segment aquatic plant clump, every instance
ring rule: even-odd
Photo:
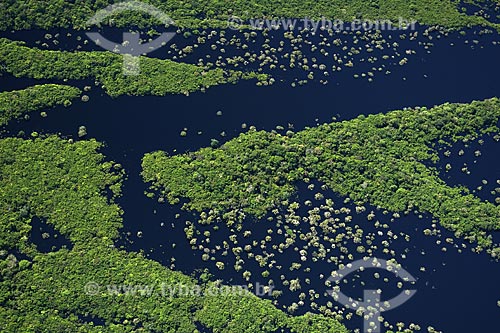
[[[9,120],[19,117],[25,113],[38,110],[45,109],[58,105],[70,106],[72,100],[80,96],[81,92],[79,88],[65,85],[47,84],[45,85],[38,85],[21,90],[0,92],[0,125],[6,125]]]
[[[245,213],[261,217],[272,208],[279,207],[281,201],[294,193],[296,183],[306,178],[318,179],[334,191],[357,202],[364,202],[395,212],[418,210],[433,214],[444,227],[454,231],[456,235],[477,243],[477,251],[493,246],[489,231],[500,230],[500,209],[495,204],[483,201],[473,195],[464,187],[450,187],[440,178],[436,167],[428,165],[438,161],[437,144],[453,144],[460,140],[471,140],[479,135],[498,131],[497,123],[500,116],[500,101],[496,98],[466,104],[445,104],[431,108],[418,108],[367,116],[363,115],[351,120],[326,124],[287,135],[251,130],[217,148],[203,148],[195,152],[170,157],[162,151],[146,154],[142,160],[144,181],[151,182],[153,190],[159,190],[161,196],[174,204],[183,199],[188,199],[184,205],[186,209],[210,213],[209,223],[220,216],[229,224],[243,221]]]

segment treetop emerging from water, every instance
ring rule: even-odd
[[[483,134],[490,134],[498,131],[497,123],[500,116],[500,101],[496,98],[466,104],[445,104],[428,109],[424,108],[393,111],[386,114],[363,115],[351,120],[331,123],[285,135],[274,132],[251,130],[217,148],[203,148],[195,152],[174,156],[158,151],[145,155],[143,159],[143,177],[171,203],[178,203],[182,198],[189,199],[183,207],[201,212],[211,210],[222,216],[230,224],[237,222],[241,212],[261,217],[295,192],[297,182],[307,178],[317,179],[329,186],[332,190],[357,202],[369,203],[394,212],[418,210],[430,213],[440,220],[441,224],[458,235],[477,243],[480,249],[489,247],[493,244],[486,231],[500,230],[500,211],[497,205],[482,201],[463,187],[453,187],[446,184],[439,176],[435,163],[439,161],[437,148],[444,144],[452,144],[461,140],[472,140]]]

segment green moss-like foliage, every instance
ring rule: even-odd
[[[74,143],[52,136],[43,139],[26,140],[15,138],[0,139],[0,276],[0,332],[151,332],[195,333],[198,326],[211,328],[215,332],[273,332],[280,328],[290,328],[291,332],[304,332],[297,327],[297,319],[284,314],[269,302],[251,294],[237,295],[220,292],[211,284],[198,286],[192,278],[169,269],[136,253],[128,253],[114,248],[113,243],[121,226],[121,209],[105,194],[108,188],[116,197],[120,193],[122,173],[116,164],[104,160],[104,156],[97,151],[102,145],[95,141],[81,141]],[[29,241],[30,223],[33,216],[46,219],[59,232],[70,239],[73,247],[40,254]],[[348,333],[346,329],[336,320],[318,315],[308,315],[325,324],[310,332]],[[135,287],[136,292],[128,294],[111,286]],[[180,290],[194,290],[188,294]],[[88,290],[89,282],[94,288]],[[25,257],[21,260],[19,252]]]
[[[228,142],[221,149],[204,148],[194,153],[170,157],[162,152],[149,153],[143,158],[144,177],[146,181],[153,181],[156,189],[165,188],[164,193],[171,203],[177,203],[180,197],[190,198],[186,208],[200,211],[212,208],[220,209],[224,211],[244,207],[245,212],[259,216],[263,215],[266,210],[292,194],[295,189],[292,183],[301,176],[297,166],[305,148],[289,144],[289,138],[261,131],[242,134],[237,138]],[[177,183],[182,179],[186,180],[184,184]]]
[[[273,306],[270,301],[262,300],[252,294],[242,295],[208,295],[208,289],[202,286],[196,289],[195,281],[181,273],[169,270],[157,263],[134,253],[128,253],[95,243],[85,246],[77,245],[70,251],[64,249],[47,254],[39,254],[34,257],[28,268],[22,268],[19,263],[10,264],[12,257],[0,259],[1,277],[5,280],[0,287],[2,292],[0,302],[0,327],[3,332],[58,332],[64,328],[71,328],[71,332],[162,332],[181,333],[196,332],[196,323],[220,333],[233,333],[274,332],[281,328],[289,327],[292,332],[306,332],[301,328],[299,317],[290,317]],[[318,315],[307,314],[308,321],[322,322],[322,325],[307,331],[318,333],[347,333],[346,329],[335,320]],[[106,287],[114,285],[144,286],[142,293],[117,295]],[[169,288],[200,290],[199,294],[171,296]],[[87,295],[86,285],[90,282],[98,283],[100,287],[95,295]],[[89,322],[105,321],[103,325]],[[78,316],[88,318],[83,322]]]
[[[29,269],[21,269],[16,266],[8,281],[10,295],[3,306],[14,310],[14,315],[1,319],[2,332],[55,332],[59,324],[55,323],[50,326],[46,322],[52,317],[60,317],[70,319],[73,327],[81,329],[89,325],[78,319],[77,315],[100,318],[105,321],[105,326],[99,326],[100,330],[110,332],[128,332],[143,326],[149,331],[172,332],[193,332],[195,328],[191,312],[195,307],[198,298],[163,297],[160,293],[161,284],[170,285],[195,285],[192,280],[180,273],[168,271],[158,264],[148,260],[137,254],[129,254],[95,242],[90,246],[76,245],[71,251],[65,250],[35,256]],[[141,285],[155,285],[154,295],[114,295],[108,292],[106,286],[114,284]],[[85,286],[90,282],[95,282],[103,287],[96,295],[88,295]],[[13,323],[12,318],[18,318]]]
[[[185,94],[216,85],[235,81],[239,79],[263,78],[263,76],[249,73],[234,72],[226,73],[223,69],[206,70],[194,65],[152,58],[140,57],[140,74],[135,76],[128,76],[123,74],[123,56],[109,52],[74,52],[41,50],[24,46],[20,43],[1,38],[0,43],[0,62],[4,67],[5,71],[17,77],[26,77],[38,79],[73,79],[77,80],[93,78],[102,83],[104,89],[110,96],[129,95],[160,95],[184,93]]]
[[[243,294],[220,293],[222,294],[215,296],[207,296],[202,299],[202,307],[196,314],[196,318],[201,322],[210,324],[206,325],[215,332],[226,333],[236,332],[241,333],[268,332],[277,332],[281,328],[287,327],[291,332],[298,333],[309,332],[342,333],[347,333],[347,329],[331,318],[320,315],[309,313],[302,316],[289,317],[284,313],[278,310],[269,302],[263,302],[256,307],[254,296],[250,293],[246,296]],[[210,284],[208,288],[214,288]],[[254,319],[259,317],[259,321]]]
[[[497,122],[500,116],[500,102],[497,98],[469,104],[446,104],[429,109],[423,108],[359,117],[351,120],[326,124],[288,136],[252,130],[226,143],[219,148],[204,148],[192,153],[169,157],[165,152],[153,152],[143,157],[143,178],[172,203],[177,203],[180,198],[187,198],[186,209],[200,211],[213,210],[222,215],[229,224],[235,223],[240,211],[260,217],[293,193],[297,182],[305,178],[315,178],[325,183],[335,192],[359,202],[366,202],[394,212],[416,209],[433,214],[443,226],[472,241],[477,241],[480,248],[489,247],[492,242],[486,231],[500,230],[500,210],[494,204],[482,201],[468,192],[466,188],[449,186],[440,178],[436,169],[427,165],[438,160],[435,144],[452,143],[462,139],[470,140],[482,134],[498,131]]]
[[[112,239],[118,235],[117,228],[121,225],[120,208],[116,205],[110,204],[104,194],[107,187],[117,195],[120,193],[120,175],[111,173],[113,162],[103,162],[103,155],[95,152],[102,145],[95,141],[82,141],[71,144],[54,136],[44,139],[37,139],[33,141],[26,141],[15,138],[0,139],[0,205],[2,213],[0,217],[1,248],[12,248],[27,240],[30,219],[34,216],[44,218],[63,234],[68,235],[72,242],[82,242],[96,238],[103,243],[112,244]]]
[[[81,94],[81,90],[75,87],[65,85],[47,84],[45,85],[38,85],[21,90],[5,92],[0,92],[0,125],[4,125],[8,123],[9,120],[16,118],[27,112],[29,112],[52,107],[56,105],[69,105],[72,99],[76,98]]]
[[[279,0],[257,0],[215,1],[211,0],[197,1],[185,1],[175,0],[169,1],[149,0],[144,1],[158,8],[168,14],[179,26],[196,28],[201,27],[227,27],[227,17],[237,16],[244,20],[272,16],[276,17],[299,18],[306,17],[316,19],[323,17],[351,21],[356,18],[371,19],[389,19],[397,22],[400,17],[408,20],[414,19],[423,24],[451,27],[461,27],[471,24],[495,25],[482,18],[474,16],[468,16],[459,12],[459,0],[414,0],[410,1],[392,0],[323,0],[319,1]],[[50,28],[56,27],[77,28],[85,28],[85,22],[99,10],[114,2],[109,0],[99,1],[31,1],[23,0],[2,4],[3,19],[0,25],[1,30],[11,29]],[[124,26],[135,24],[141,26],[157,23],[146,16],[132,11],[113,18],[113,25]]]

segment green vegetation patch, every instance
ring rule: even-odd
[[[199,66],[167,60],[162,60],[154,58],[140,57],[140,75],[128,76],[123,74],[123,56],[110,52],[86,52],[50,51],[27,47],[18,42],[14,42],[7,39],[0,39],[0,64],[3,65],[5,71],[17,77],[26,77],[38,79],[70,79],[79,80],[92,78],[103,84],[104,89],[110,96],[129,95],[146,95],[187,94],[213,86],[230,82],[235,82],[239,79],[265,78],[265,75],[249,74],[233,71],[227,74],[223,69],[205,70]]]
[[[194,280],[181,273],[170,270],[135,253],[126,253],[92,241],[84,246],[77,245],[70,251],[63,249],[56,252],[35,255],[33,259],[19,261],[11,254],[4,253],[0,259],[0,275],[3,281],[0,287],[0,329],[4,332],[159,332],[184,333],[197,332],[197,325],[210,328],[219,333],[235,333],[274,332],[281,328],[290,328],[292,332],[305,332],[301,317],[290,317],[272,305],[271,301],[263,300],[252,294],[219,294],[209,287],[196,285]],[[347,329],[334,319],[312,314],[306,314],[307,321],[322,322],[321,326],[312,327],[306,332],[319,333],[348,333]],[[119,286],[142,287],[134,292],[124,292]],[[181,290],[201,290],[189,295],[173,292]]]
[[[112,240],[118,236],[117,230],[121,223],[121,209],[115,204],[109,203],[105,193],[108,188],[116,195],[120,194],[121,174],[112,171],[115,165],[111,162],[103,162],[104,156],[96,151],[102,146],[94,140],[71,143],[54,136],[45,139],[25,140],[14,138],[0,139],[0,205],[2,213],[0,217],[1,248],[14,248],[27,240],[32,217],[44,218],[63,234],[68,236],[72,242],[87,242],[95,238],[104,244],[112,244]]]
[[[480,250],[492,246],[491,236],[487,236],[487,231],[500,230],[500,209],[494,204],[482,201],[473,195],[464,187],[450,187],[439,176],[438,169],[428,165],[438,161],[437,144],[451,144],[460,140],[472,140],[479,135],[498,131],[497,123],[500,116],[500,101],[496,98],[469,104],[444,104],[430,109],[421,108],[360,117],[351,120],[326,124],[287,135],[251,130],[217,148],[203,148],[195,152],[170,157],[164,152],[155,152],[145,155],[142,163],[144,180],[152,183],[152,190],[160,190],[161,195],[174,205],[182,198],[188,198],[184,208],[204,213],[209,211],[207,222],[214,221],[216,215],[222,215],[228,224],[241,221],[246,213],[261,217],[294,193],[296,183],[306,178],[318,179],[337,193],[362,203],[368,203],[395,212],[419,210],[433,214],[444,227],[473,242],[477,242]]]
[[[463,27],[470,24],[495,25],[478,16],[468,16],[459,12],[459,0],[411,0],[407,1],[399,0],[322,0],[318,1],[280,0],[255,0],[215,1],[211,0],[195,1],[186,1],[174,0],[170,1],[149,0],[145,1],[168,14],[179,26],[195,28],[204,27],[227,27],[227,18],[236,16],[244,20],[266,17],[308,18],[317,19],[322,17],[351,21],[357,18],[368,19],[388,19],[398,23],[400,17],[409,20],[417,20],[420,24],[433,25],[439,25],[447,27]],[[97,10],[102,9],[114,2],[109,0],[97,1],[81,1],[73,2],[52,0],[48,1],[21,1],[2,3],[0,7],[4,16],[0,26],[1,30],[13,29],[18,30],[22,29],[41,28],[46,29],[58,27],[84,29],[86,21],[94,15]],[[112,24],[116,26],[126,26],[133,25],[144,26],[159,23],[144,15],[139,15],[135,12],[125,12],[113,18]]]
[[[218,284],[197,285],[195,280],[181,273],[170,270],[140,254],[121,251],[113,247],[113,240],[118,237],[118,229],[122,226],[121,210],[105,192],[110,189],[114,197],[120,194],[123,173],[119,165],[105,160],[103,155],[98,152],[101,144],[93,140],[73,143],[53,136],[42,139],[26,140],[15,138],[0,139],[0,206],[2,213],[0,220],[0,332],[160,332],[183,333],[198,332],[197,327],[209,327],[215,332],[227,333],[242,332],[274,332],[280,328],[288,328],[295,333],[304,332],[299,317],[290,317],[272,305],[271,301],[261,299],[250,293],[240,295],[217,292]],[[71,250],[65,248],[41,254],[29,240],[31,219],[36,216],[44,219],[73,243]],[[308,332],[348,333],[337,320],[307,313],[306,319],[323,323]]]
[[[9,120],[20,117],[24,113],[52,107],[56,105],[63,105],[68,106],[71,104],[71,100],[80,96],[81,90],[75,87],[65,85],[47,84],[45,85],[38,85],[21,90],[4,92],[0,92],[0,125],[4,125],[8,123]]]
[[[237,138],[226,143],[219,149],[203,148],[193,153],[171,157],[160,151],[145,155],[143,162],[143,174],[146,181],[153,181],[153,186],[157,189],[165,189],[163,193],[171,203],[178,203],[180,196],[191,200],[185,204],[187,208],[199,211],[214,208],[222,211],[243,208],[245,212],[261,217],[266,211],[294,193],[295,189],[293,184],[301,175],[301,170],[297,166],[305,150],[303,146],[291,145],[288,137],[265,132],[253,132],[242,134]],[[183,184],[179,183],[181,179],[185,180]]]

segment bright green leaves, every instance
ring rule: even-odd
[[[78,88],[64,85],[47,84],[45,85],[38,85],[21,90],[5,92],[0,92],[0,125],[5,125],[10,120],[18,117],[25,113],[42,109],[49,108],[56,105],[66,105],[71,104],[71,100],[76,98],[82,93]]]
[[[443,226],[470,240],[477,241],[482,248],[490,246],[491,242],[485,231],[500,230],[499,208],[464,192],[462,188],[451,188],[439,177],[437,170],[427,166],[430,161],[437,161],[438,155],[433,148],[438,141],[446,140],[449,144],[462,140],[472,140],[480,135],[498,131],[496,125],[500,115],[500,102],[497,98],[466,104],[446,104],[429,109],[423,108],[359,117],[352,120],[323,125],[298,132],[291,138],[272,133],[250,131],[226,143],[218,149],[205,148],[193,153],[169,157],[160,152],[146,154],[143,159],[143,178],[172,203],[176,203],[182,198],[189,199],[184,208],[199,211],[214,210],[231,219],[225,222],[232,224],[239,211],[260,217],[295,192],[295,183],[305,177],[318,179],[330,187],[333,191],[357,201],[366,202],[394,212],[404,211],[413,207],[439,218]]]
[[[122,176],[112,170],[112,163],[103,162],[104,156],[97,152],[101,144],[93,140],[70,143],[55,136],[44,139],[26,140],[14,138],[0,139],[0,203],[3,214],[0,218],[1,238],[0,247],[12,248],[21,240],[26,241],[30,229],[29,224],[33,216],[44,218],[63,234],[68,236],[72,242],[84,243],[96,238],[101,242],[112,244],[112,240],[119,234],[117,230],[121,225],[121,209],[115,204],[111,204],[106,196],[106,188],[112,187],[118,191]]]

